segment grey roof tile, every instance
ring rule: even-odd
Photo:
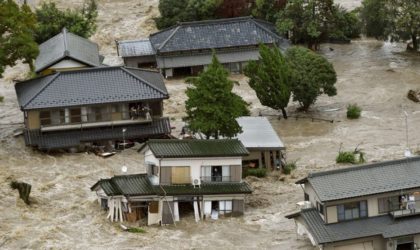
[[[220,48],[246,46],[254,46],[261,43],[270,44],[276,44],[282,48],[286,48],[289,44],[287,40],[276,34],[274,25],[263,21],[254,19],[250,17],[240,17],[238,18],[222,19],[205,21],[189,22],[181,23],[176,26],[166,29],[151,35],[149,38],[155,50],[159,53],[192,50]]]
[[[321,201],[327,201],[344,199],[354,197],[363,196],[400,190],[420,187],[420,157],[413,157],[404,159],[370,164],[342,169],[309,174],[308,177],[297,183],[303,183],[307,181],[311,184]]]
[[[168,98],[168,94],[163,79],[160,73],[139,69],[127,69],[124,67],[103,67],[74,71],[58,72],[54,74],[18,83],[15,86],[18,99],[20,105],[23,110],[64,107],[86,105],[125,102],[131,101],[161,99]]]
[[[140,40],[122,41],[118,41],[118,45],[119,55],[122,57],[127,57],[146,56],[155,55],[155,51],[149,39],[142,39]]]
[[[394,220],[388,215],[379,216],[350,221],[331,224],[325,224],[317,210],[312,208],[313,209],[306,209],[301,211],[300,216],[302,216],[305,223],[309,231],[313,236],[318,244],[328,243],[347,240],[379,235],[385,238],[390,238],[416,234],[420,233],[420,217],[413,217],[402,219]]]
[[[76,35],[69,32],[64,28],[63,31],[50,39],[39,45],[40,52],[38,56],[35,61],[35,72],[39,72],[51,66],[61,60],[61,59],[70,58],[93,67],[99,66],[101,65],[98,45],[86,39]]]
[[[118,140],[123,138],[122,128],[126,128],[125,137],[127,139],[156,138],[160,138],[171,133],[170,123],[168,118],[162,118],[158,119],[155,119],[150,123],[134,125],[107,127],[76,130],[68,130],[42,133],[39,131],[31,131],[25,130],[25,141],[27,145],[34,146],[42,150],[49,150],[66,148],[77,147],[83,142],[87,142],[107,140]]]
[[[200,140],[194,139],[180,140],[174,139],[172,140],[150,140],[146,143],[149,148],[157,158],[174,158],[197,157],[208,157],[241,156],[245,156],[249,154],[247,150],[239,140],[235,139],[226,139],[218,140],[214,139],[210,140]]]

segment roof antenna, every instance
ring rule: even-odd
[[[409,144],[408,129],[408,113],[405,111],[404,110],[405,119],[406,141],[406,148],[404,152],[404,156],[407,158],[408,158],[412,156],[411,152],[409,148]]]

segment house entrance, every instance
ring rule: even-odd
[[[195,213],[194,212],[193,201],[178,201],[179,217],[181,218],[191,216]]]
[[[191,67],[180,67],[178,68],[174,68],[173,71],[173,77],[178,77],[191,76],[192,72],[191,71]]]
[[[410,243],[406,243],[398,244],[396,249],[399,250],[414,250],[414,242],[408,242]]]

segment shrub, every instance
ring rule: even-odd
[[[354,154],[353,152],[345,151],[340,151],[337,157],[336,158],[336,163],[349,163],[354,164],[356,163],[356,159]]]
[[[133,233],[146,233],[146,231],[142,228],[138,227],[140,228],[130,228],[126,231]]]
[[[3,102],[4,100],[4,96],[0,96],[0,102]]]
[[[350,119],[358,119],[360,117],[362,109],[356,104],[352,104],[347,107],[347,118]]]
[[[262,178],[266,176],[267,172],[268,171],[264,168],[249,168],[244,171],[244,177],[249,176],[254,176],[260,178]]]
[[[284,166],[283,171],[284,174],[289,175],[295,168],[296,170],[297,165],[296,167],[296,162],[291,162],[293,163],[288,163]]]

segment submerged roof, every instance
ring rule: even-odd
[[[247,150],[239,140],[235,139],[229,139],[215,140],[217,139],[205,140],[189,139],[183,140],[174,139],[170,140],[148,140],[147,145],[151,151],[152,151],[156,158],[177,158],[200,157],[218,157],[241,156],[245,156],[249,154]]]
[[[65,58],[70,58],[92,67],[100,66],[101,65],[98,45],[84,38],[69,32],[64,28],[62,32],[53,37],[39,45],[39,54],[35,61],[35,72],[39,72],[43,70]]]
[[[118,195],[131,196],[160,195],[188,195],[233,194],[239,194],[250,193],[253,191],[246,182],[234,183],[207,183],[203,184],[199,187],[195,187],[191,185],[174,185],[156,186],[152,185],[146,174],[138,174],[132,175],[115,176],[109,179],[101,179],[91,187],[91,190],[97,190],[100,186],[107,196],[114,196]]]
[[[263,117],[240,117],[236,119],[238,123],[242,128],[242,133],[238,134],[237,137],[244,145],[248,149],[260,149],[258,148],[267,149],[285,149],[283,142],[280,139],[278,135],[271,125],[267,118]]]
[[[249,17],[237,17],[239,18],[220,19],[204,21],[184,22],[177,25],[153,34],[149,37],[152,45],[157,52],[168,52],[192,50],[224,48],[229,47],[250,46],[254,46],[261,43],[268,44],[276,44],[283,49],[287,48],[289,44],[288,40],[281,37],[276,33],[275,25],[267,22]]]
[[[163,78],[159,72],[135,68],[119,67],[103,67],[72,71],[65,71],[17,83],[15,87],[20,107],[24,110],[88,105],[110,103],[127,102],[131,101],[161,99],[168,98],[168,93],[164,83]]]
[[[118,41],[118,47],[119,55],[122,57],[146,56],[155,55],[155,52],[149,39],[139,39],[141,40],[122,41]]]
[[[329,201],[376,194],[420,187],[420,157],[412,157],[403,159],[376,163],[353,167],[316,173],[309,174],[308,177],[297,182],[299,184],[309,182],[312,186],[321,201]]]
[[[325,224],[316,209],[312,208],[303,210],[296,216],[302,216],[303,219],[308,229],[318,244],[330,243],[334,242],[354,239],[380,235],[384,238],[391,238],[416,234],[420,233],[420,217],[413,217],[396,220],[395,221],[388,215],[379,216],[363,219],[337,223],[331,224]]]

